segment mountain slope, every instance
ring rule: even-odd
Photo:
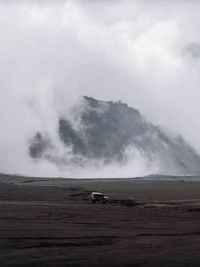
[[[133,148],[150,161],[156,161],[161,172],[172,173],[200,173],[200,158],[193,148],[186,143],[182,137],[169,135],[159,128],[153,125],[144,119],[138,110],[128,107],[128,105],[120,102],[115,103],[113,102],[99,101],[93,98],[88,97],[84,97],[84,104],[78,118],[78,123],[74,124],[74,120],[67,119],[63,117],[59,118],[58,133],[60,139],[66,148],[71,148],[71,152],[74,157],[77,164],[79,164],[81,159],[90,159],[103,160],[106,165],[114,161],[126,164],[128,159],[127,149]],[[50,160],[53,159],[48,155],[48,151],[53,147],[49,137],[42,136],[42,134],[38,133],[33,139],[29,148],[31,157],[40,158],[45,157]],[[54,158],[54,161],[59,161]]]

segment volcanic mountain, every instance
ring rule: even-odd
[[[90,160],[100,160],[107,164],[113,162],[117,162],[121,164],[126,164],[127,159],[127,150],[131,148],[139,153],[151,162],[156,161],[159,165],[160,172],[164,172],[170,174],[200,174],[200,157],[197,153],[181,136],[169,133],[147,121],[140,113],[140,112],[124,103],[108,101],[100,101],[93,98],[84,96],[82,100],[82,104],[77,116],[77,106],[76,109],[76,116],[73,116],[73,119],[65,116],[60,116],[57,128],[57,135],[60,142],[63,146],[69,153],[62,157],[57,156],[55,146],[50,136],[40,132],[36,133],[29,143],[29,155],[36,160],[45,159],[53,162],[56,164],[69,164],[69,154],[71,163],[84,166],[84,162]]]

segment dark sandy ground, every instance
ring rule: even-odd
[[[177,267],[190,267],[200,266],[200,182],[191,182],[189,178],[184,183],[181,178],[174,181],[160,180],[118,179],[88,180],[31,178],[0,175],[0,267],[9,266],[29,267],[48,266],[54,267],[65,266],[112,266]],[[112,199],[110,204],[91,204],[87,197],[91,191],[102,191]]]

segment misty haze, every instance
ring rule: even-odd
[[[104,132],[104,143],[115,142],[116,155],[108,160],[101,157],[102,162],[88,161],[88,157],[82,157],[84,153],[76,153],[76,158],[72,159],[74,152],[69,142],[60,142],[59,125],[61,118],[65,119],[75,128],[79,127],[82,111],[82,104],[79,109],[80,97],[87,96],[100,100],[126,103],[130,107],[137,109],[147,122],[162,129],[162,133],[170,132],[173,136],[179,136],[199,155],[200,149],[198,118],[199,111],[199,57],[200,45],[198,31],[199,14],[198,12],[199,4],[194,0],[190,4],[185,1],[176,1],[172,4],[162,1],[119,1],[52,1],[41,3],[37,1],[1,1],[0,6],[1,38],[0,51],[1,61],[0,65],[1,75],[0,107],[1,129],[0,147],[2,152],[0,156],[0,170],[5,173],[22,174],[32,176],[96,177],[108,177],[113,176],[113,168],[117,170],[114,176],[127,177],[141,176],[153,173],[186,173],[196,174],[200,169],[195,165],[198,161],[196,156],[188,163],[185,159],[175,158],[180,151],[175,144],[172,155],[168,149],[164,150],[165,142],[156,148],[154,143],[154,153],[148,153],[153,141],[153,136],[142,137],[141,146],[133,142],[131,150],[135,150],[119,169],[113,162],[122,152],[122,144],[125,151],[129,141],[121,135],[116,133],[118,140],[110,140],[112,128]],[[30,141],[37,132],[51,139],[54,150],[51,156],[36,161],[30,154]],[[74,169],[73,162],[78,158],[84,161],[83,168]],[[119,119],[125,116],[123,109],[118,109]],[[95,128],[94,133],[90,132],[90,138],[95,139]],[[140,126],[133,122],[132,127],[136,128]],[[122,122],[117,122],[116,127],[121,126]],[[180,164],[187,166],[180,169]],[[151,129],[145,133],[152,134]],[[124,130],[131,134],[128,128]],[[160,160],[159,148],[162,155]],[[104,120],[107,115],[102,114]],[[136,137],[134,131],[132,139]],[[145,148],[144,141],[148,144]],[[165,156],[166,162],[162,163]],[[72,110],[76,105],[76,111]]]
[[[200,126],[199,122],[200,102],[200,2],[181,0],[172,1],[162,0],[45,0],[0,0],[0,6],[0,205],[0,266],[28,267],[49,266],[112,266],[177,267],[200,266],[200,240],[199,236],[200,204]]]

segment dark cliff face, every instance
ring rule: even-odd
[[[64,118],[60,118],[58,128],[59,137],[65,147],[70,147],[74,156],[81,156],[82,158],[102,160],[108,164],[113,161],[125,163],[127,159],[126,149],[132,146],[139,151],[147,158],[151,161],[157,160],[159,163],[160,170],[170,173],[200,173],[200,158],[194,150],[179,136],[169,136],[162,130],[145,120],[141,115],[138,110],[128,107],[128,105],[120,102],[115,103],[113,102],[100,101],[88,97],[84,97],[84,107],[81,112],[79,118],[79,123],[80,127],[74,127],[72,122]],[[30,155],[35,158],[41,158],[43,153],[45,154],[47,150],[51,148],[50,139],[41,138],[41,135],[37,134],[33,139],[30,148]]]
[[[86,103],[85,108],[81,114],[80,123],[83,126],[79,132],[75,131],[70,123],[61,118],[59,122],[59,134],[65,145],[73,144],[73,149],[74,153],[79,153],[88,157],[102,158],[109,162],[111,160],[122,160],[124,151],[131,142],[133,142],[134,137],[139,136],[148,130],[149,126],[140,115],[138,111],[130,108],[126,104],[98,101],[92,98],[85,97],[85,101]]]

